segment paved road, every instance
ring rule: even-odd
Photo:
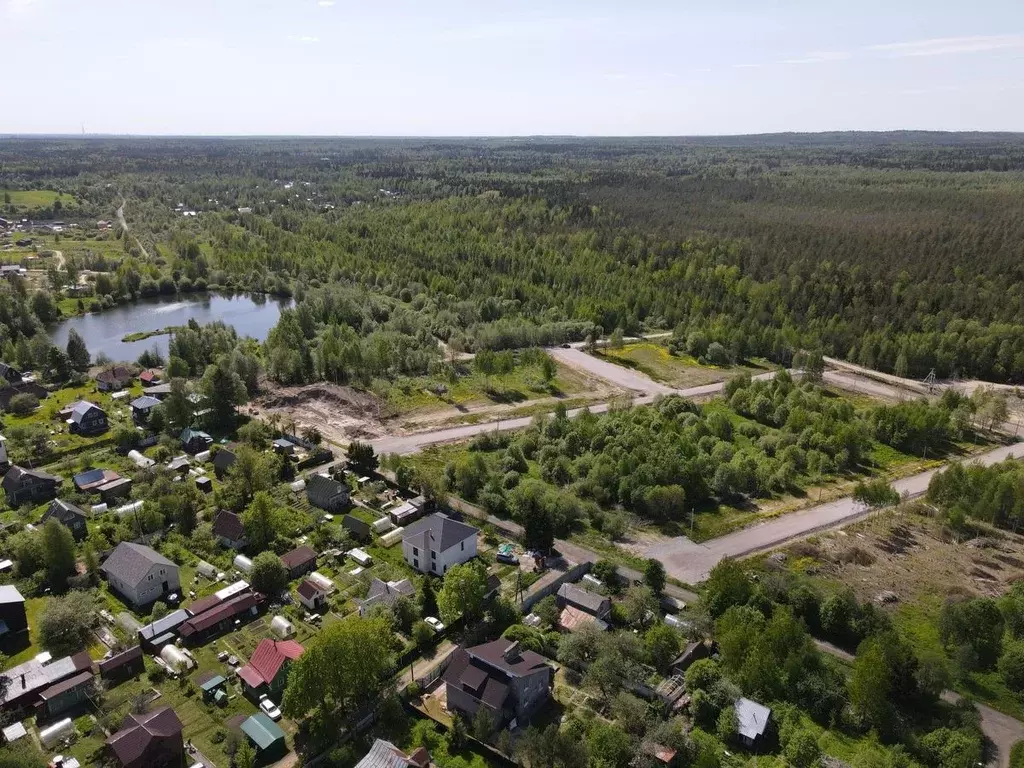
[[[784,515],[776,519],[698,544],[685,537],[679,537],[648,547],[644,556],[661,560],[670,575],[688,584],[697,584],[705,580],[711,569],[721,560],[728,557],[741,557],[772,548],[823,529],[856,520],[870,513],[869,509],[848,497]],[[914,497],[924,494],[932,477],[939,470],[933,469],[894,482],[893,487],[905,496]],[[980,455],[971,460],[987,465],[999,462],[1011,456],[1024,456],[1024,443],[1017,442]]]

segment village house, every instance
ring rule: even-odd
[[[419,747],[412,754],[407,755],[390,742],[378,738],[364,757],[353,768],[428,768],[431,764],[431,757],[425,748]]]
[[[28,625],[25,599],[17,588],[12,585],[0,585],[0,638],[4,638],[8,635],[28,631]]]
[[[736,700],[734,707],[736,716],[737,732],[744,744],[749,747],[753,746],[764,736],[769,724],[771,713],[770,709],[755,701],[742,697]]]
[[[247,543],[244,526],[241,516],[228,510],[221,510],[215,516],[212,528],[212,532],[222,546],[233,549],[242,549]]]
[[[400,597],[413,598],[416,591],[409,579],[403,579],[399,581],[386,581],[373,577],[366,598],[358,600],[360,616],[365,616],[372,607],[376,605],[393,606]]]
[[[298,601],[310,611],[318,612],[327,605],[328,594],[327,590],[315,582],[309,579],[304,579],[296,590]]]
[[[162,375],[161,371],[154,369],[148,369],[141,372],[139,376],[140,382],[144,388],[154,386],[162,383]]]
[[[388,511],[389,517],[395,526],[404,527],[414,522],[422,517],[426,510],[428,504],[424,496],[417,496],[415,498],[405,501]]]
[[[180,435],[180,441],[185,451],[193,455],[199,453],[208,449],[213,441],[212,437],[204,431],[197,430],[190,428],[185,428]]]
[[[281,556],[282,561],[289,574],[289,579],[295,579],[312,571],[316,568],[316,552],[307,546],[301,546],[288,552]]]
[[[215,474],[218,480],[223,480],[227,474],[230,468],[235,462],[237,458],[234,445],[230,445],[219,448],[215,453],[212,461]]]
[[[452,659],[442,676],[446,684],[448,710],[461,714],[469,723],[473,721],[482,706],[490,717],[495,728],[503,728],[514,719],[518,726],[524,726],[549,700],[554,677],[553,669],[544,657],[532,651],[521,649],[517,641],[500,639],[469,648],[458,647],[453,653]]]
[[[55,717],[70,709],[86,703],[93,691],[95,676],[90,668],[81,671],[71,677],[54,684],[41,691],[38,696],[37,710],[41,716],[49,718]]]
[[[83,400],[75,403],[71,406],[69,415],[67,419],[67,423],[71,432],[85,436],[90,436],[100,434],[108,430],[109,426],[106,412],[96,404]]]
[[[98,662],[98,668],[101,679],[116,684],[141,675],[145,670],[143,651],[141,645],[137,645]]]
[[[0,673],[0,708],[12,711],[30,708],[41,702],[40,694],[55,685],[86,671],[91,671],[92,661],[87,651],[83,651],[75,655],[54,660],[49,652],[44,652],[26,662],[8,669]]]
[[[121,477],[116,471],[105,469],[89,469],[72,476],[72,483],[77,491],[85,493],[97,492],[99,488],[106,484],[117,480]]]
[[[159,405],[161,401],[154,397],[147,395],[143,395],[131,401],[130,405],[132,412],[133,423],[139,426],[147,424],[151,413],[154,408]]]
[[[21,371],[6,362],[0,361],[0,377],[10,385],[14,385],[22,382],[24,375]]]
[[[305,491],[310,504],[333,514],[342,513],[349,505],[349,489],[347,485],[322,474],[312,474],[306,480]]]
[[[351,533],[353,538],[361,542],[368,542],[372,539],[371,527],[369,523],[349,514],[345,514],[342,520],[342,527]]]
[[[403,557],[408,564],[420,572],[443,575],[449,567],[466,562],[477,555],[477,529],[438,513],[436,513],[418,521],[404,530],[402,542]]]
[[[610,599],[602,595],[585,590],[571,583],[564,583],[558,590],[556,600],[558,607],[564,609],[568,607],[581,611],[597,619],[604,621],[611,615],[611,603]]]
[[[282,640],[264,639],[258,645],[250,658],[249,663],[238,670],[237,674],[243,685],[243,692],[254,701],[258,701],[261,695],[267,695],[273,698],[282,692],[286,686],[291,663],[303,655],[304,647],[293,640]]]
[[[39,521],[44,524],[51,519],[55,519],[69,529],[75,541],[82,541],[87,535],[87,515],[79,506],[59,499],[54,499]]]
[[[2,435],[0,435],[0,471],[6,470],[9,466],[9,459],[6,445],[7,439]]]
[[[172,707],[166,706],[141,714],[129,714],[119,730],[107,739],[107,748],[121,768],[181,768],[184,764],[185,754],[182,733],[184,727]]]
[[[262,599],[250,590],[237,596],[222,602],[214,607],[192,616],[179,627],[178,633],[185,643],[192,646],[204,644],[213,638],[235,627],[235,621],[247,621],[258,616]]]
[[[26,502],[32,502],[37,503],[55,498],[64,479],[41,470],[27,469],[13,464],[0,482],[0,487],[5,492],[7,503],[10,507],[17,507]]]
[[[131,384],[135,377],[134,372],[126,366],[116,365],[105,369],[99,372],[95,378],[98,390],[103,392],[116,391],[123,389]]]
[[[137,608],[150,605],[158,599],[170,593],[180,590],[179,570],[177,565],[150,547],[130,542],[120,542],[100,568],[110,586],[132,605]]]
[[[180,626],[190,618],[190,614],[183,609],[176,609],[163,617],[144,626],[137,631],[137,636],[140,643],[148,652],[158,655],[163,646],[176,640]]]

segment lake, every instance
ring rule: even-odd
[[[269,297],[263,294],[218,294],[198,293],[175,297],[156,297],[118,306],[99,313],[92,313],[62,321],[51,329],[50,335],[55,345],[65,349],[70,330],[75,329],[82,337],[93,358],[102,353],[115,361],[134,361],[146,350],[156,346],[163,357],[167,355],[169,335],[160,335],[133,342],[123,342],[122,338],[129,333],[158,330],[170,326],[185,325],[192,318],[202,325],[219,320],[233,326],[240,336],[248,336],[263,341],[280,316],[281,309],[292,305],[291,299]]]

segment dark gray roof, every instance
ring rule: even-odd
[[[476,536],[478,530],[471,526],[452,519],[440,513],[435,513],[416,522],[406,528],[402,540],[411,540],[418,537],[424,538],[424,549],[431,549],[427,545],[427,538],[437,551],[444,551],[471,537]]]
[[[558,591],[558,595],[568,602],[583,608],[592,613],[599,614],[605,606],[605,601],[608,599],[599,594],[593,593],[578,587],[570,583],[566,583],[561,586]]]
[[[386,582],[377,578],[373,578],[367,595],[365,599],[358,601],[363,608],[368,608],[377,604],[389,606],[393,605],[399,597],[412,597],[415,593],[415,588],[407,578],[397,582]]]
[[[77,516],[83,518],[87,517],[86,513],[79,507],[69,502],[59,499],[55,499],[51,503],[39,522],[44,522],[52,517],[65,522],[70,520]]]
[[[112,575],[124,582],[131,584],[137,584],[147,575],[152,567],[159,564],[177,568],[174,563],[150,547],[130,542],[122,542],[113,551],[104,563],[101,568],[105,574]]]
[[[130,404],[132,408],[145,410],[159,405],[161,401],[154,397],[147,395],[143,395],[133,400],[132,400]]]
[[[21,487],[22,482],[32,479],[41,480],[47,480],[59,483],[62,482],[62,478],[50,474],[42,470],[30,469],[24,468],[13,464],[3,478],[2,485],[4,489]]]
[[[231,447],[223,447],[218,450],[214,456],[213,461],[214,467],[225,470],[229,468],[235,462],[237,457],[233,446]]]
[[[349,492],[348,486],[333,479],[320,474],[313,474],[306,479],[306,493],[311,503],[318,504],[327,504],[339,496],[348,496]]]

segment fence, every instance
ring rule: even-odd
[[[427,688],[441,677],[451,662],[454,655],[457,649],[453,649],[442,661],[425,675],[415,679],[416,684],[423,690]]]
[[[522,604],[522,611],[526,613],[538,602],[544,598],[557,592],[561,585],[565,583],[578,581],[584,575],[590,571],[592,566],[591,562],[584,562],[576,565],[566,571],[559,574],[551,580],[542,580],[533,585],[523,599]]]

